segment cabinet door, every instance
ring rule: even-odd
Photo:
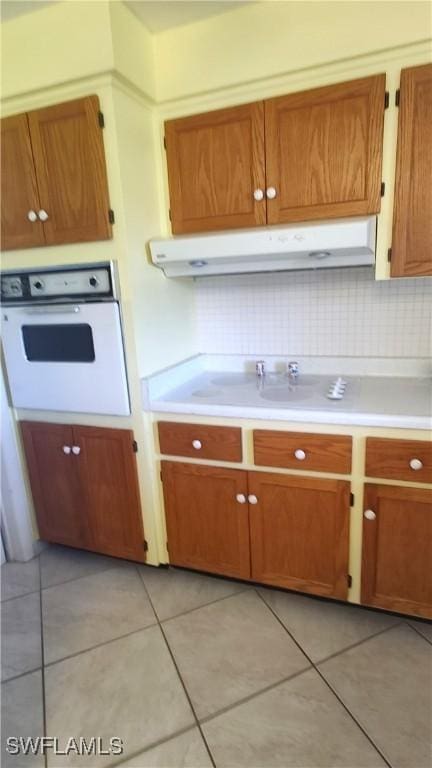
[[[43,223],[47,245],[55,244],[101,240],[111,237],[111,226],[109,222],[109,202],[102,132],[98,119],[99,101],[95,95],[27,113],[39,190],[41,207],[48,215],[48,219]]]
[[[172,229],[173,234],[257,226],[266,224],[266,207],[265,196],[261,201],[254,200],[254,190],[264,190],[265,179],[264,160],[264,110],[262,102],[250,104],[166,122],[165,131]]]
[[[400,97],[393,229],[391,267],[391,276],[402,276],[432,275],[432,81],[432,64],[402,70],[400,85]]]
[[[82,493],[78,464],[72,450],[65,454],[64,449],[69,450],[73,444],[72,426],[34,422],[21,422],[21,427],[31,487],[40,537],[47,541],[82,548],[93,548],[93,541],[85,507],[85,500]]]
[[[140,561],[145,561],[145,550],[143,526],[137,475],[136,456],[133,450],[133,433],[129,430],[74,426],[73,430],[74,444],[80,451],[76,458],[80,471],[86,499],[86,512],[91,526],[96,551],[110,555]]]
[[[171,564],[247,579],[250,575],[249,522],[247,499],[247,473],[243,471],[173,462],[162,462],[162,471],[169,555]],[[245,501],[240,504],[237,498],[240,493]]]
[[[362,576],[362,603],[390,610],[432,618],[432,498],[430,490],[374,484],[366,484],[364,506],[368,513],[363,519]]]
[[[267,219],[269,224],[307,220],[372,214],[380,210],[383,123],[385,103],[385,75],[371,77],[272,99],[265,102],[266,170],[267,186],[275,188],[276,196],[267,201]]]
[[[341,598],[347,598],[349,524],[349,483],[344,481],[298,477],[271,473],[250,472],[249,477],[249,494],[256,498],[256,503],[250,503],[250,514],[252,578],[257,581],[300,591]]]
[[[1,245],[3,250],[23,248],[44,244],[43,224],[38,220],[31,222],[27,215],[32,212],[37,213],[40,207],[27,118],[26,113],[1,119]]]

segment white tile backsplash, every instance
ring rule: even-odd
[[[204,353],[270,355],[313,355],[387,357],[426,357],[431,354],[432,336],[432,278],[395,279],[386,281],[375,281],[372,268],[359,268],[201,278],[196,281],[198,327],[200,351]]]

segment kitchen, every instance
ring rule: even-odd
[[[428,378],[430,374],[430,277],[430,243],[425,211],[430,202],[422,177],[427,159],[426,130],[414,139],[423,152],[405,187],[394,180],[407,178],[398,136],[408,137],[415,75],[430,71],[430,41],[424,39],[429,10],[426,3],[392,4],[392,24],[388,23],[388,3],[373,3],[379,22],[371,30],[365,3],[312,4],[306,3],[249,4],[152,34],[123,3],[52,4],[3,22],[3,115],[27,115],[39,197],[27,226],[50,245],[5,248],[1,267],[12,282],[25,277],[21,304],[35,312],[31,321],[40,326],[43,305],[55,310],[66,297],[55,276],[63,266],[69,282],[85,274],[98,284],[67,288],[69,306],[81,310],[61,317],[62,327],[81,320],[83,308],[119,309],[117,326],[123,334],[127,391],[123,409],[56,405],[54,410],[17,400],[9,411],[18,452],[22,450],[20,422],[28,468],[25,481],[37,515],[30,513],[35,536],[45,540],[144,563],[148,592],[160,595],[152,567],[165,563],[375,607],[418,618],[415,632],[423,643],[431,608],[428,583],[430,463]],[[355,160],[366,184],[347,183],[343,130],[338,136],[333,183],[344,193],[336,208],[310,205],[301,179],[306,148],[291,156],[292,172],[279,178],[271,148],[276,130],[285,131],[286,146],[301,138],[288,117],[293,110],[300,121],[320,111],[347,122],[363,151]],[[199,278],[166,276],[152,263],[157,245],[173,241],[202,251],[188,260],[217,263],[222,231],[229,230],[228,250],[266,223],[298,238],[319,237],[306,270],[279,262],[272,272],[227,255],[231,273]],[[87,201],[102,200],[103,217],[96,203],[98,230],[72,235],[78,221],[53,214],[56,198],[43,173],[60,188],[65,176],[60,159],[65,104],[74,104],[91,127],[91,162],[99,158],[98,170],[89,175]],[[317,252],[326,251],[326,224],[344,226],[356,216],[366,220],[361,265],[310,269]],[[194,135],[215,138],[204,166],[216,169],[217,188],[200,176],[200,156]],[[239,181],[244,194],[230,196],[231,212],[213,214],[247,163],[252,152],[253,171]],[[126,757],[186,727],[185,721],[154,736],[132,737]],[[201,718],[236,702],[214,693],[213,708],[198,707],[197,727],[202,734]],[[398,254],[396,221],[415,243],[404,260]],[[15,397],[6,323],[2,322],[8,383]],[[98,289],[109,273],[106,301],[87,303],[89,291]],[[99,628],[89,646],[80,637],[62,658],[99,644]],[[68,486],[67,527],[58,516],[57,499],[65,490]],[[244,691],[247,696],[276,681],[271,675]],[[17,298],[4,297],[4,313],[18,314]],[[38,360],[51,370],[82,363]],[[202,583],[209,591],[222,590],[221,582],[210,576]],[[388,756],[388,735],[380,755],[398,765],[399,755]],[[224,765],[223,746],[215,747],[215,764]],[[190,584],[191,572],[167,571]],[[248,143],[246,126],[253,124],[254,147]],[[212,67],[196,66],[203,57],[212,60]],[[52,66],[59,39],[63,54]],[[30,330],[36,356],[42,347]],[[322,513],[309,520],[308,511],[317,507]],[[286,540],[289,526],[300,535]],[[378,386],[365,392],[371,376]],[[292,201],[296,188],[304,204]],[[403,522],[414,515],[419,527]],[[92,207],[87,202],[86,215],[92,223]],[[359,139],[370,128],[369,144]],[[20,670],[33,674],[39,664]],[[337,604],[318,604],[333,612]],[[269,523],[276,506],[282,513]],[[304,753],[297,765],[313,758]]]

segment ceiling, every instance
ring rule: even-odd
[[[218,15],[244,4],[249,4],[250,0],[159,0],[155,1],[145,0],[129,0],[124,3],[151,32],[156,33],[203,19]],[[0,0],[0,13],[2,21],[33,12],[53,3],[58,0]]]

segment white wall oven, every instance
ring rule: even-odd
[[[130,410],[116,270],[113,261],[95,264],[15,271],[3,271],[0,276],[2,305],[2,340],[8,379],[13,405],[17,408],[100,414],[127,415]]]

